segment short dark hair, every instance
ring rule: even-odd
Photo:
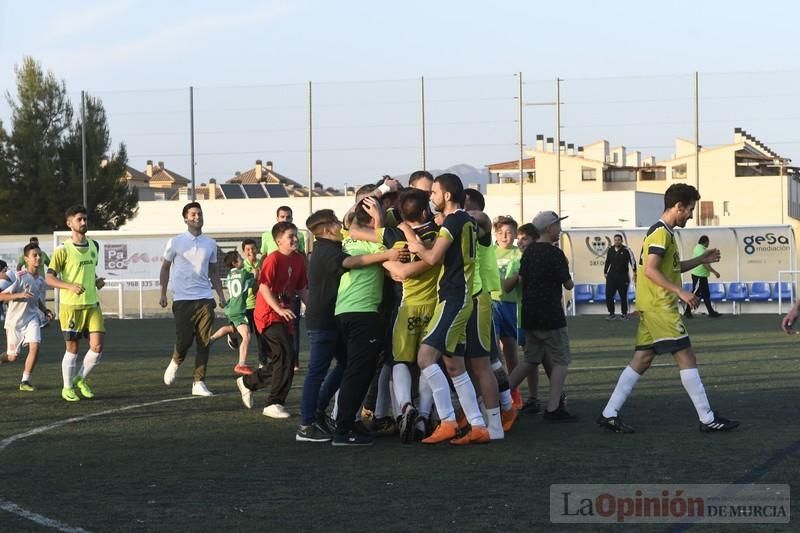
[[[87,211],[85,207],[81,205],[74,205],[67,208],[65,212],[65,218],[69,218],[78,214],[87,214]]]
[[[233,250],[234,251],[229,251],[224,254],[223,258],[223,262],[226,268],[230,269],[233,268],[234,263],[236,263],[240,256],[237,251]]]
[[[418,189],[410,188],[402,191],[398,204],[403,220],[419,222],[424,222],[424,211],[429,208],[429,197],[426,192]]]
[[[32,250],[40,250],[38,244],[34,244],[30,243],[24,247],[23,250],[23,256],[27,256]]]
[[[340,224],[340,222],[332,209],[322,209],[315,212],[306,219],[306,226],[308,229],[314,236],[318,236],[322,234],[328,226],[335,224]]]
[[[623,236],[621,235],[623,234],[617,233],[613,235],[613,238],[617,238],[618,237],[622,240],[624,240]]]
[[[515,231],[519,230],[518,229],[518,224],[512,217],[507,215],[505,216],[501,215],[501,216],[496,217],[493,223],[494,230],[497,231],[503,226],[506,225],[512,226]]]
[[[194,201],[188,203],[183,206],[182,213],[182,217],[185,219],[189,210],[193,208],[197,208],[198,210],[199,208],[202,213],[202,208],[199,202]]]
[[[429,172],[425,170],[419,170],[412,172],[409,178],[409,187],[413,187],[416,182],[422,179],[427,179],[431,181],[435,181],[433,175]]]
[[[293,212],[291,207],[283,205],[283,206],[278,207],[276,211],[276,217],[279,216],[281,211],[287,211],[291,217],[292,215],[293,217]]]
[[[241,245],[241,249],[244,250],[247,245],[249,245],[253,246],[257,249],[258,249],[258,245],[255,239],[251,238],[246,238],[242,241]]]
[[[465,200],[468,199],[477,205],[479,210],[482,211],[485,209],[485,199],[483,195],[478,190],[471,188],[464,189]]]
[[[451,197],[451,201],[456,203],[461,207],[463,207],[465,197],[463,184],[460,178],[456,175],[452,173],[446,173],[440,175],[435,178],[434,182],[438,183],[444,193],[445,192],[450,193]]]
[[[39,241],[38,237],[36,236],[31,236],[29,240],[29,243],[38,243]]]
[[[539,239],[539,234],[536,230],[534,225],[531,223],[526,223],[519,226],[518,231],[518,235],[525,235],[535,239]]]
[[[698,243],[704,246],[708,246],[709,242],[710,242],[709,239],[707,235],[703,235],[698,239]]]
[[[369,225],[372,221],[372,217],[367,211],[365,205],[366,197],[357,203],[355,209],[353,210],[354,214],[354,219],[359,225],[364,226]]]
[[[297,230],[296,225],[290,222],[282,221],[284,222],[279,222],[274,225],[271,232],[274,240],[277,240],[284,233],[292,229]]]
[[[382,206],[386,209],[390,208],[395,206],[399,197],[399,191],[390,191],[381,195],[380,200]]]
[[[685,206],[700,200],[700,195],[698,191],[694,186],[684,183],[677,183],[670,186],[664,194],[664,210],[669,209],[681,202]]]
[[[0,259],[0,271],[4,271],[7,267],[7,263],[4,260]]]

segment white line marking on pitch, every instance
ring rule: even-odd
[[[115,413],[167,403],[195,399],[199,398],[194,396],[188,396],[132,405],[70,418],[8,437],[0,441],[0,452],[13,443],[20,440],[59,428],[66,425],[97,417]],[[74,527],[27,510],[0,496],[0,509],[31,521],[39,525],[56,529],[66,532],[81,533],[88,533],[86,530]]]

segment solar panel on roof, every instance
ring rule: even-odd
[[[247,197],[239,184],[222,184],[220,186],[226,199],[243,199]]]
[[[243,186],[245,193],[248,198],[267,198],[268,196],[266,192],[260,183],[258,184],[244,184]]]
[[[266,184],[265,187],[270,197],[277,198],[284,198],[289,196],[284,186],[275,184]]]

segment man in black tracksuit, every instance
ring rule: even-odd
[[[621,301],[621,319],[627,319],[628,304],[627,294],[630,281],[628,268],[632,269],[634,282],[636,277],[636,263],[632,253],[628,247],[623,244],[622,234],[615,234],[613,246],[608,250],[604,267],[604,274],[606,278],[606,303],[609,315],[607,319],[612,320],[616,318],[614,296],[619,293]]]

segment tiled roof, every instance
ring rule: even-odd
[[[153,169],[153,175],[150,179],[151,182],[168,183],[172,183],[176,185],[188,185],[192,181],[176,173],[165,168],[154,166]]]
[[[490,171],[515,170],[519,170],[519,160],[510,161],[504,162],[487,165],[488,170]],[[523,170],[528,170],[535,169],[535,158],[527,158],[522,160],[523,164]]]
[[[282,184],[286,186],[298,187],[302,187],[301,184],[281,174],[262,165],[261,182],[275,184]],[[259,182],[256,176],[256,166],[227,180],[226,183],[254,184]]]

